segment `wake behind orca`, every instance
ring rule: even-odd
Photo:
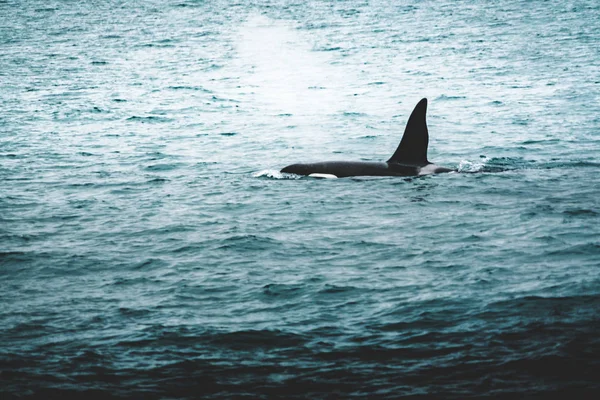
[[[429,162],[427,158],[427,153],[429,138],[426,121],[427,99],[423,98],[415,107],[409,118],[400,144],[390,159],[385,162],[368,162],[336,161],[292,164],[283,168],[281,172],[307,176],[324,177],[379,176],[417,176],[454,171],[453,169],[442,167]]]

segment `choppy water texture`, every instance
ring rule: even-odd
[[[441,398],[498,397],[543,398],[556,393],[574,398],[595,397],[600,391],[600,160],[600,4],[596,1],[527,2],[257,1],[8,1],[0,1],[0,389],[1,397],[80,398],[84,396],[142,398]],[[291,162],[330,160],[386,160],[395,150],[412,107],[423,97],[429,98],[430,160],[462,172],[421,178],[299,179],[276,172]]]

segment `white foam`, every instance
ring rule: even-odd
[[[278,179],[298,179],[302,176],[294,174],[284,173],[283,173],[278,170],[268,169],[254,173],[252,177],[258,178],[267,177],[265,178]]]
[[[462,160],[459,164],[458,169],[457,167],[458,172],[471,172],[469,173],[477,172],[481,172],[485,166],[487,159],[482,162],[473,162],[466,160]]]

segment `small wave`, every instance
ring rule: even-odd
[[[535,162],[535,161],[526,160],[521,157],[493,157],[486,163],[486,167],[490,169],[489,173],[490,172],[496,172],[496,170],[503,171],[514,169],[520,169],[531,168]]]
[[[598,216],[599,213],[595,210],[589,209],[575,208],[577,209],[569,209],[565,211],[564,210],[564,214],[571,216],[578,216],[585,217],[594,216]]]
[[[124,307],[120,307],[118,310],[119,314],[126,317],[137,318],[146,316],[151,314],[151,311],[147,309],[137,309]]]
[[[515,118],[512,122],[513,125],[525,126],[529,124],[530,120],[529,119],[519,118]]]
[[[462,160],[457,168],[458,172],[467,173],[477,173],[482,172],[493,173],[502,172],[520,169],[532,168],[532,164],[535,161],[528,161],[521,158],[499,157],[501,158],[488,158],[485,156],[481,156],[481,161],[476,161]]]
[[[68,187],[76,188],[83,187],[90,187],[95,186],[95,184],[91,182],[84,182],[80,183],[76,183],[68,184]]]
[[[159,177],[155,177],[155,178],[148,180],[147,183],[152,184],[160,184],[165,183],[170,181],[170,180],[165,178]]]
[[[238,236],[232,236],[223,240],[220,249],[234,249],[242,251],[262,251],[276,248],[281,243],[276,240],[265,236],[249,235],[242,235]]]
[[[319,293],[324,294],[335,294],[347,292],[351,291],[356,290],[356,288],[352,286],[339,286],[331,284],[325,284],[325,285],[320,291],[319,289]]]
[[[203,71],[213,71],[221,69],[225,66],[222,65],[214,64],[211,64],[210,66],[203,68]]]
[[[143,117],[139,116],[134,116],[127,118],[127,121],[135,122],[148,123],[153,123],[170,122],[173,120],[169,118],[168,118],[153,116],[147,116]]]
[[[466,160],[462,160],[459,164],[458,169],[457,167],[458,172],[463,173],[474,173],[481,172],[483,171],[485,166],[485,162],[473,162]]]
[[[552,251],[547,253],[548,255],[555,256],[567,256],[588,255],[593,256],[598,254],[600,250],[600,243],[585,243],[581,244],[572,246],[565,248]]]
[[[281,297],[285,298],[293,296],[300,293],[302,289],[301,285],[275,284],[268,284],[263,287],[263,294],[269,297]]]
[[[204,246],[200,244],[196,245],[195,244],[193,245],[185,245],[181,247],[175,248],[177,249],[172,250],[172,253],[179,254],[184,253],[193,253],[193,254],[197,253],[201,253],[205,248]]]
[[[28,258],[26,253],[21,251],[0,251],[0,262],[5,263],[9,261],[23,261],[23,260]]]
[[[174,45],[168,42],[163,42],[165,43],[158,41],[160,42],[152,43],[146,43],[137,45],[134,47],[150,48],[154,47],[161,48],[171,48],[175,47]]]
[[[270,348],[279,350],[283,348],[296,348],[305,345],[306,340],[302,335],[275,330],[248,330],[244,331],[239,331],[224,333],[214,333],[210,339],[213,345],[225,346],[231,348],[241,350],[247,349],[254,351],[258,348]]]
[[[450,96],[442,94],[435,99],[438,100],[447,100],[445,101],[458,100],[464,99],[467,97],[463,96]]]
[[[332,47],[329,47],[315,48],[314,51],[320,51],[324,52],[337,51],[342,50],[342,47],[336,46]]]
[[[565,168],[596,168],[600,167],[600,163],[593,162],[589,161],[572,161],[574,162],[566,161],[554,161],[550,162],[544,163],[537,166],[544,169]]]
[[[147,166],[145,169],[151,171],[168,171],[176,169],[180,167],[182,165],[175,163],[173,164],[155,164]]]
[[[557,139],[545,139],[543,140],[527,140],[522,142],[523,145],[542,144],[553,143],[557,143],[561,140]]]
[[[539,317],[543,312],[556,315],[557,311],[561,311],[566,315],[571,314],[574,310],[578,310],[582,314],[586,313],[586,310],[595,310],[600,304],[600,297],[596,295],[592,295],[580,294],[582,295],[564,296],[527,296],[506,300],[502,300],[491,303],[487,306],[485,312],[479,315],[485,320],[495,314],[502,314],[506,316],[517,314],[524,316],[534,314]]]
[[[257,172],[253,174],[253,177],[258,178],[281,179],[299,179],[302,177],[300,176],[295,174],[283,173],[278,170],[268,169],[269,170],[264,170]]]
[[[173,90],[185,90],[198,91],[206,93],[211,93],[213,92],[201,86],[189,86],[179,85],[177,86],[169,86],[168,89]]]

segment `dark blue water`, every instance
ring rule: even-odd
[[[600,390],[600,7],[595,1],[525,2],[506,0],[496,2],[276,1],[8,1],[0,1],[0,393],[2,399],[17,398],[394,398],[499,398],[596,397]],[[429,99],[430,160],[460,172],[420,178],[372,178],[316,179],[281,175],[278,169],[293,162],[331,160],[385,160],[394,152],[412,108],[423,96]]]

